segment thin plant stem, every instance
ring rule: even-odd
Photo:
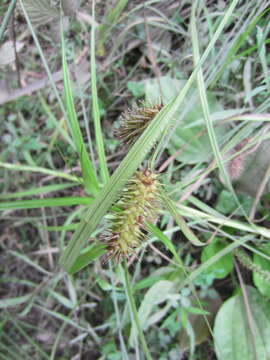
[[[130,307],[130,311],[132,315],[134,321],[136,325],[139,336],[143,349],[145,356],[147,360],[152,360],[152,358],[142,330],[139,319],[136,306],[135,301],[132,290],[129,277],[128,268],[126,260],[125,260],[123,266],[124,264],[124,269],[125,289]]]
[[[4,33],[10,18],[16,5],[17,0],[12,0],[9,5],[9,7],[5,15],[2,23],[0,29],[0,42],[1,42],[4,35]]]
[[[100,113],[98,101],[97,85],[96,72],[95,46],[95,26],[92,26],[91,35],[91,61],[90,59],[91,67],[91,79],[92,101],[92,110],[94,122],[96,142],[101,174],[103,183],[107,183],[109,179],[109,173],[107,165],[105,150],[101,125],[100,117]],[[95,22],[95,1],[93,1],[92,6],[92,17]]]
[[[123,359],[124,360],[128,359],[128,355],[124,339],[122,333],[121,322],[119,310],[116,295],[115,284],[112,276],[113,270],[111,261],[109,261],[110,277],[110,279],[112,287],[112,295],[113,303],[115,311],[117,324],[118,328],[118,335],[120,343]]]
[[[252,310],[249,303],[248,294],[239,268],[237,262],[235,262],[235,267],[240,284],[240,285],[242,292],[243,300],[247,313],[247,317],[250,333],[251,331],[251,338],[254,360],[258,360],[257,352],[256,347],[256,333],[253,315],[252,314]]]

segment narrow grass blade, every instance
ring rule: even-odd
[[[51,273],[47,271],[30,259],[25,255],[19,253],[15,251],[10,251],[11,254],[16,257],[27,263],[29,265],[34,268],[41,273],[46,276],[51,275]]]
[[[101,255],[105,253],[105,245],[101,244],[93,244],[77,258],[75,262],[70,269],[70,274],[72,275],[79,271],[85,267],[97,258],[101,256]]]
[[[79,125],[74,103],[70,78],[67,64],[65,43],[64,39],[64,35],[62,27],[61,28],[62,52],[62,63],[63,71],[64,87],[65,99],[71,132],[76,146],[77,152],[79,154],[85,189],[86,187],[87,191],[95,195],[99,192],[99,186],[95,171],[90,159],[87,153]]]
[[[222,177],[224,180],[226,185],[232,194],[235,202],[243,212],[247,219],[247,216],[239,201],[231,183],[231,181],[225,169],[223,162],[222,156],[220,151],[215,133],[213,122],[211,118],[209,106],[206,93],[206,88],[204,80],[202,68],[198,69],[197,77],[198,89],[202,107],[203,112],[206,123],[207,130],[214,155],[216,161]],[[196,27],[196,19],[195,15],[196,5],[198,2],[193,4],[192,8],[191,23],[192,41],[194,62],[196,66],[200,62],[200,58],[197,28]]]
[[[0,194],[0,199],[8,199],[26,197],[36,195],[45,194],[56,191],[61,191],[61,190],[76,186],[76,184],[72,183],[68,183],[64,184],[57,184],[39,187],[31,189],[20,191],[13,193]]]
[[[207,130],[213,151],[217,164],[221,172],[223,178],[227,180],[230,184],[229,180],[223,165],[222,158],[218,145],[213,123],[210,114],[209,106],[206,93],[206,89],[203,76],[202,67],[198,71],[197,77],[198,89],[200,97],[203,112],[206,123]],[[191,23],[192,42],[193,48],[193,52],[194,64],[197,65],[199,61],[200,57],[198,39],[198,35],[196,25],[196,21],[195,12],[198,1],[193,4],[192,8]]]
[[[104,56],[105,54],[105,48],[104,46],[108,36],[110,34],[110,30],[113,25],[115,25],[121,13],[127,4],[129,0],[119,0],[116,5],[114,5],[111,9],[106,15],[105,22],[100,26],[99,33],[98,56]]]
[[[5,309],[10,307],[14,307],[15,306],[20,305],[26,302],[31,298],[32,294],[26,294],[28,295],[20,296],[21,297],[8,298],[0,300],[0,309]]]
[[[136,170],[138,166],[145,158],[166,127],[172,124],[175,120],[174,115],[184,100],[187,93],[195,79],[198,71],[206,59],[222,31],[225,25],[232,13],[238,1],[239,0],[233,0],[223,18],[199,62],[189,78],[185,85],[175,99],[171,100],[157,115],[149,125],[144,132],[132,147],[127,155],[112,176],[107,184],[98,195],[95,202],[89,211],[88,211],[75,232],[72,238],[60,259],[60,264],[68,271],[80,253],[89,237],[98,225],[102,218],[111,206],[117,195],[120,190]]]
[[[39,342],[34,341],[32,336],[27,333],[19,324],[19,322],[15,320],[15,318],[14,316],[11,320],[16,328],[17,328],[17,332],[21,333],[25,340],[32,345],[35,350],[35,354],[36,353],[38,358],[42,359],[46,360],[45,359],[49,360],[49,356],[47,354],[41,347],[38,343]]]
[[[223,64],[222,68],[220,70],[217,74],[215,79],[214,80],[211,85],[211,87],[214,87],[215,85],[221,77],[223,73],[230,63],[235,60],[238,56],[236,56],[237,51],[240,49],[243,44],[247,41],[249,34],[253,31],[257,24],[263,16],[264,17],[270,10],[268,6],[261,14],[260,14],[256,17],[255,17],[253,21],[249,24],[244,32],[240,32],[234,41],[234,45],[233,45],[228,53],[227,57]]]
[[[260,226],[254,226],[256,225],[251,226],[250,224],[238,221],[232,220],[226,218],[225,219],[223,215],[220,215],[220,217],[214,216],[198,210],[191,208],[188,207],[184,205],[178,205],[177,207],[179,212],[182,216],[194,219],[200,219],[200,221],[204,220],[215,223],[220,225],[225,226],[231,227],[238,230],[255,234],[260,235],[269,239],[270,239],[270,230],[264,227]]]
[[[58,226],[47,226],[37,225],[38,228],[44,229],[48,231],[66,231],[75,230],[79,224],[80,223],[73,223],[73,224]]]
[[[124,268],[122,271],[124,272],[125,288],[126,293],[129,305],[130,311],[132,317],[132,321],[133,321],[141,342],[143,351],[145,356],[146,360],[152,360],[152,357],[149,350],[141,325],[136,306],[135,300],[133,295],[133,291],[129,277],[128,269],[127,264],[128,263],[124,262]]]
[[[50,198],[40,199],[26,200],[22,200],[10,202],[4,202],[0,203],[0,211],[16,209],[30,209],[44,207],[57,207],[61,206],[84,205],[88,205],[92,204],[94,200],[92,198],[72,197],[69,197],[65,198]]]
[[[101,174],[104,185],[108,181],[109,177],[109,173],[108,171],[105,153],[103,140],[102,133],[100,118],[100,114],[98,100],[97,87],[96,72],[95,49],[95,26],[92,26],[91,33],[91,78],[92,100],[92,112],[94,121],[95,131],[95,136],[97,145],[97,149]],[[92,17],[95,22],[95,0],[92,3]]]
[[[0,41],[1,43],[4,33],[4,32],[8,24],[9,20],[16,5],[17,0],[12,0],[9,5],[8,9],[5,15],[0,28]]]
[[[40,310],[45,313],[46,313],[55,318],[60,320],[65,323],[70,325],[79,330],[84,332],[85,331],[88,333],[92,334],[91,330],[83,327],[79,325],[77,321],[74,321],[67,316],[56,311],[50,310],[45,307],[44,307],[37,305],[36,308]]]
[[[42,61],[47,74],[49,79],[50,84],[54,92],[60,107],[65,117],[67,120],[67,116],[63,102],[60,96],[58,91],[54,80],[52,74],[50,70],[43,52],[37,37],[34,29],[31,22],[22,0],[20,0],[20,5],[23,12],[29,28],[32,35],[37,48]]]
[[[188,275],[181,285],[181,289],[182,288],[189,285],[201,274],[210,266],[227,254],[231,253],[232,251],[249,240],[243,238],[243,239],[237,242],[233,242],[233,243],[227,246],[222,250],[217,253],[205,262],[198,267],[198,268],[194,270],[189,274]]]
[[[162,196],[164,203],[172,217],[173,217],[180,229],[187,238],[193,245],[198,246],[204,246],[207,244],[200,241],[190,228],[189,228],[184,219],[179,213],[179,212],[176,206],[172,200],[164,193],[163,192]]]
[[[62,172],[44,168],[42,167],[29,166],[25,165],[17,164],[12,164],[0,162],[0,168],[2,167],[10,170],[21,171],[33,172],[37,172],[49,175],[54,177],[58,177],[67,179],[68,180],[73,181],[76,183],[82,183],[82,179],[76,176],[72,175]]]
[[[183,267],[183,264],[181,259],[177,253],[177,252],[173,244],[169,238],[158,228],[155,225],[151,224],[147,224],[147,228],[151,231],[151,233],[157,237],[174,256],[178,264],[182,267]]]
[[[58,121],[45,100],[39,92],[38,95],[38,96],[41,103],[42,107],[44,110],[50,121],[54,124],[55,128],[55,132],[59,132],[67,142],[75,150],[76,150],[75,146],[67,131],[66,131],[62,128],[62,124],[61,121]]]

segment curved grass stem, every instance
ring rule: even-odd
[[[152,360],[152,358],[142,330],[141,325],[139,319],[137,310],[130,282],[128,268],[126,260],[124,260],[124,269],[125,289],[129,304],[131,314],[136,325],[137,330],[142,346],[145,356],[146,360]]]

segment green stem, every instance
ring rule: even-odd
[[[16,5],[17,0],[14,0],[10,2],[9,7],[4,17],[2,24],[0,28],[0,41],[1,43],[4,33],[4,32],[6,28],[13,11]]]
[[[95,26],[92,26],[91,35],[91,78],[92,100],[92,110],[94,122],[96,141],[100,167],[102,178],[104,184],[108,182],[109,178],[109,173],[107,165],[103,138],[100,117],[100,113],[98,101],[97,85],[96,72],[95,46]],[[95,0],[92,3],[92,13],[93,21],[95,21]]]
[[[128,355],[125,343],[122,332],[121,321],[120,316],[116,294],[115,285],[112,274],[113,274],[112,262],[110,261],[109,260],[110,278],[112,289],[112,295],[113,303],[115,311],[116,318],[118,330],[118,335],[120,343],[123,360],[128,360]]]
[[[152,360],[152,358],[145,339],[144,334],[141,327],[134,298],[130,282],[127,263],[125,259],[124,264],[124,269],[125,287],[126,293],[127,295],[131,313],[135,322],[139,336],[143,349],[145,356],[147,360]]]

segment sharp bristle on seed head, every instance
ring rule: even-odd
[[[151,106],[146,106],[145,104],[141,104],[142,106],[140,107],[136,105],[124,112],[121,116],[120,121],[120,125],[119,129],[115,130],[115,134],[118,139],[123,143],[130,145],[134,143],[157,114],[161,109],[163,105],[162,104],[158,104]]]
[[[114,212],[106,238],[107,250],[106,260],[113,258],[117,262],[124,258],[129,258],[129,256],[136,253],[136,249],[140,247],[142,242],[146,239],[146,222],[152,222],[156,220],[158,216],[159,207],[159,196],[160,184],[157,174],[148,169],[141,171],[137,171],[131,180],[129,181],[124,190],[121,197],[116,205],[120,207],[122,211]]]

